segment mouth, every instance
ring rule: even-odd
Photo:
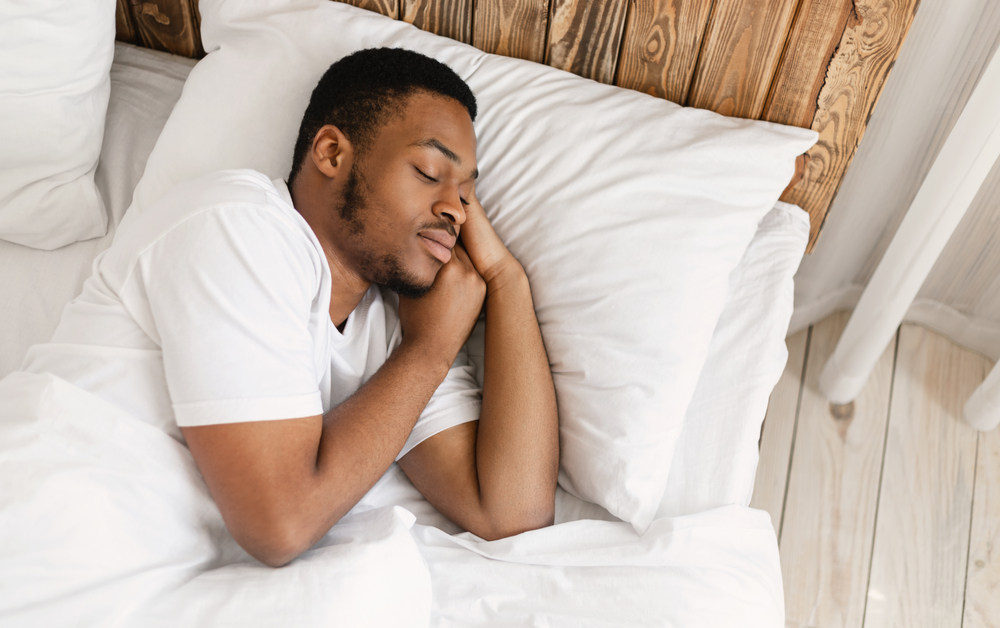
[[[450,261],[452,255],[452,251],[457,238],[444,231],[438,230],[428,230],[418,234],[422,239],[425,245],[433,256],[444,264]]]

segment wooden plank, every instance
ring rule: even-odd
[[[597,3],[586,0],[552,0],[551,4],[549,33],[545,61],[548,65],[608,84],[613,83],[615,75],[626,15],[627,0],[603,0]]]
[[[544,62],[545,44],[545,36],[548,19],[548,0],[475,0],[474,11],[474,30],[472,42],[476,47],[486,52],[511,57],[524,59],[540,63]]]
[[[197,0],[129,0],[139,42],[146,47],[192,58],[200,58],[204,56],[200,35],[200,19],[197,9]]]
[[[786,41],[785,49],[769,90],[769,96],[761,119],[779,123],[808,128],[812,124],[817,108],[817,98],[826,78],[826,70],[840,42],[844,32],[857,18],[853,11],[853,0],[802,0]]]
[[[786,192],[782,199],[808,210],[811,220],[810,251],[814,245],[827,213],[862,138],[869,119],[912,22],[919,0],[853,0],[853,8],[825,75],[825,81],[817,97],[816,108],[810,127],[820,133],[819,143],[809,151],[804,179]],[[795,80],[793,68],[788,69],[787,81]],[[787,83],[774,86],[773,92],[777,94]],[[775,101],[774,115],[778,115],[780,102]]]
[[[1000,544],[1000,430],[979,433],[979,442],[974,494],[971,532],[964,609],[963,628],[1000,628],[1000,554],[994,551]],[[993,364],[986,359],[983,378],[987,375]]]
[[[984,358],[958,346],[942,336],[915,325],[903,325],[899,333],[899,346],[872,562],[865,627],[904,626],[911,628],[957,628],[961,626],[976,456],[976,432],[962,421],[961,414],[965,401],[984,377]]]
[[[401,0],[402,19],[426,31],[454,39],[466,43],[472,43],[472,0]]]
[[[866,386],[851,407],[831,407],[818,388],[819,375],[849,317],[849,312],[839,312],[813,326],[795,440],[780,543],[781,563],[785,588],[786,625],[860,628],[862,622],[890,395],[895,343],[888,347],[873,372]]]
[[[688,98],[687,105],[712,110],[724,115],[754,119],[759,118],[765,106],[773,76],[779,64],[786,38],[799,0],[761,0],[750,2],[739,0],[717,0],[714,6]]]
[[[783,510],[796,422],[798,415],[798,405],[803,386],[803,376],[807,353],[808,329],[804,329],[787,339],[788,357],[784,371],[770,397],[761,435],[759,460],[750,507],[766,510],[770,514],[774,528],[780,540],[782,514]]]
[[[397,0],[334,0],[342,2],[364,9],[383,14],[393,19],[398,19],[398,4]]]
[[[616,81],[616,85],[640,91],[679,103],[684,101],[690,88],[713,0],[649,0],[631,3],[628,11]]]
[[[132,12],[129,0],[117,0],[116,13],[116,40],[127,43],[134,44],[138,43],[135,27],[132,21]]]

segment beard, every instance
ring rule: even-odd
[[[403,266],[400,256],[393,253],[378,255],[365,243],[365,218],[370,217],[371,209],[367,202],[369,187],[354,163],[349,173],[345,184],[343,200],[338,210],[341,219],[345,221],[350,235],[359,243],[358,249],[363,252],[360,262],[362,272],[370,281],[386,288],[405,298],[418,299],[426,294],[433,284],[423,284]]]

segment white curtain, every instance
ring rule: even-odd
[[[852,165],[847,174],[813,254],[804,259],[797,275],[792,332],[819,320],[836,310],[853,308],[983,71],[1000,43],[1000,3],[995,0],[923,0]],[[995,166],[977,198],[937,262],[906,318],[921,323],[997,360],[1000,352],[1000,164]]]

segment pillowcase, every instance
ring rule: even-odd
[[[110,87],[109,74],[114,52],[116,2],[112,0],[7,0],[0,5],[0,145],[0,239],[50,251],[76,241],[105,235],[107,219],[104,205],[93,180],[101,147]]]
[[[803,256],[809,235],[809,215],[795,205],[779,202],[765,216],[739,264],[730,275],[728,297],[710,342],[708,355],[686,415],[671,467],[666,488],[656,518],[688,515],[732,504],[746,506],[750,504],[758,460],[758,442],[770,395],[783,372],[787,359],[786,337],[793,309],[794,293],[793,277]]]
[[[751,500],[758,460],[760,431],[770,395],[784,369],[787,358],[786,336],[793,307],[793,277],[803,256],[809,233],[809,215],[797,206],[779,201],[763,218],[742,259],[730,275],[729,292],[709,347],[709,352],[685,418],[668,477],[667,487],[655,519],[690,515],[729,505],[748,506]],[[556,523],[586,519],[615,520],[606,510],[557,490]],[[478,381],[482,382],[483,334],[478,325],[469,343],[469,356],[476,363]]]
[[[493,55],[364,10],[328,0],[296,0],[278,5],[264,1],[202,0],[202,40],[209,53],[193,70],[152,154],[125,221],[133,218],[177,183],[221,168],[253,168],[271,177],[287,177],[301,117],[315,83],[332,62],[358,49],[382,46],[408,48],[439,59],[454,69],[477,94],[480,180],[476,192],[500,236],[527,271],[555,382],[560,415],[561,484],[569,493],[602,506],[642,531],[650,524],[665,489],[672,454],[728,289],[728,279],[763,218],[793,175],[795,158],[816,142],[815,132],[684,108],[644,94],[597,83],[543,65]]]

